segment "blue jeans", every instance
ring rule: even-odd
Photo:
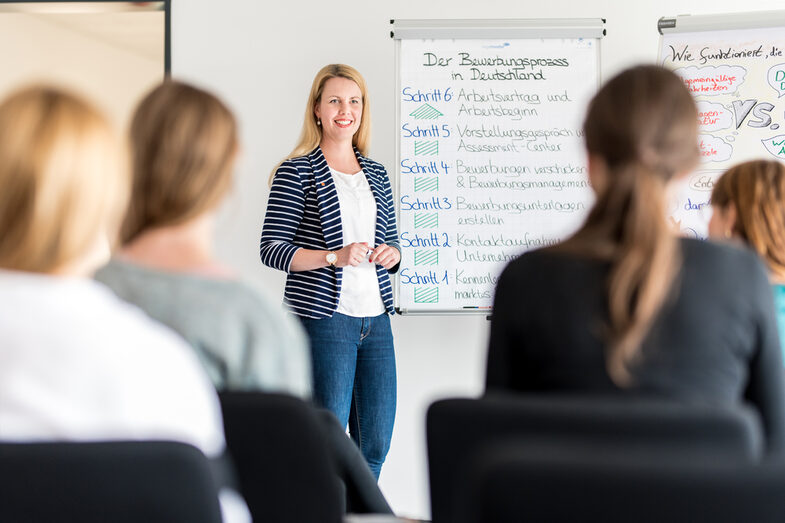
[[[328,409],[334,413],[344,428],[348,425],[350,435],[360,449],[377,480],[390,445],[396,409],[396,371],[392,332],[388,315],[360,318],[335,313],[331,318],[317,319],[299,318],[310,338],[313,361],[314,387],[314,400],[318,405]]]

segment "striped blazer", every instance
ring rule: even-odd
[[[341,289],[343,268],[329,266],[309,271],[291,272],[290,268],[295,252],[301,248],[335,251],[343,247],[343,232],[338,198],[331,173],[321,149],[317,147],[309,155],[285,160],[277,171],[272,184],[260,242],[260,256],[263,264],[288,273],[283,302],[297,315],[312,318],[324,318],[332,316],[337,307]],[[400,250],[391,186],[383,165],[361,156],[355,147],[355,153],[368,181],[376,202],[377,211],[375,234],[375,247],[383,243]],[[394,314],[390,273],[397,271],[397,266],[389,271],[378,264],[376,268],[382,300],[388,314]]]

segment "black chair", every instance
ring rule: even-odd
[[[216,488],[207,458],[197,449],[183,442],[131,442],[49,443],[0,443],[0,521],[34,523],[139,523],[221,523],[221,517]]]
[[[679,449],[692,456],[726,456],[749,460],[757,460],[763,452],[762,434],[756,414],[744,406],[732,409],[703,406],[692,406],[674,402],[626,397],[518,396],[487,396],[480,399],[450,399],[438,401],[429,408],[427,416],[427,438],[432,516],[434,523],[450,523],[454,522],[453,505],[457,487],[467,481],[466,467],[472,455],[485,446],[509,439],[536,444],[559,441],[581,445],[588,449],[597,445],[623,445],[630,450],[643,452],[665,448]]]
[[[247,503],[254,520],[269,523],[283,522],[314,523],[339,523],[343,513],[343,494],[330,459],[325,434],[314,410],[303,401],[287,395],[255,392],[220,392],[219,396],[222,406],[227,449],[234,463],[240,491]]]
[[[326,437],[335,470],[345,489],[346,497],[346,512],[356,514],[386,514],[393,515],[393,511],[382,493],[375,478],[359,448],[347,434],[334,414],[328,410],[321,408],[314,409],[320,421]]]
[[[785,521],[785,462],[757,463],[732,458],[715,460],[670,452],[635,452],[628,449],[596,449],[566,445],[537,445],[510,443],[479,453],[470,468],[470,479],[466,487],[456,499],[454,523],[513,523],[526,522],[549,523],[569,522],[602,523],[737,523],[741,522],[772,523]]]

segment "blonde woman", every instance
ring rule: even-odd
[[[767,266],[772,287],[781,343],[785,354],[785,165],[775,160],[756,160],[743,163],[732,167],[715,182],[711,198],[713,212],[709,225],[709,236],[714,239],[740,241],[752,248],[763,260]]]
[[[640,66],[625,71],[608,81],[591,101],[584,126],[589,162],[589,174],[597,200],[581,230],[561,245],[524,254],[506,267],[497,285],[488,356],[487,390],[546,391],[649,394],[686,402],[734,405],[746,399],[760,410],[769,451],[785,450],[785,386],[771,294],[764,268],[753,252],[674,236],[665,218],[667,185],[691,170],[698,162],[697,111],[690,94],[677,75],[656,66]]]
[[[126,206],[130,185],[123,152],[104,117],[87,102],[56,88],[32,87],[13,93],[0,104],[0,242],[0,338],[0,439],[16,441],[39,440],[77,440],[162,439],[188,442],[214,458],[224,450],[221,413],[214,389],[187,345],[175,334],[147,318],[141,311],[118,300],[111,291],[91,279],[92,271],[106,261]],[[235,521],[244,521],[244,505],[229,504],[229,497],[223,496],[224,506],[239,506],[241,513],[226,516]]]
[[[366,157],[370,132],[370,117],[366,85],[361,75],[348,65],[334,64],[322,68],[314,79],[306,108],[302,133],[297,147],[272,173],[270,195],[261,239],[260,256],[266,265],[288,273],[284,301],[300,319],[310,337],[313,361],[315,401],[335,413],[357,443],[377,479],[389,447],[395,414],[396,380],[393,340],[389,318],[393,312],[390,274],[396,270],[401,259],[390,183],[384,167]]]

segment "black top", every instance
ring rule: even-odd
[[[750,250],[684,238],[681,242],[683,263],[672,293],[643,342],[640,361],[630,367],[633,383],[627,390],[643,394],[672,397],[683,401],[719,404],[734,404],[746,399],[760,410],[769,451],[785,450],[785,388],[782,359],[773,307],[772,293],[763,265]],[[486,386],[488,390],[620,392],[606,371],[603,333],[608,321],[606,286],[609,264],[547,249],[527,253],[508,264],[497,284],[489,347]]]

